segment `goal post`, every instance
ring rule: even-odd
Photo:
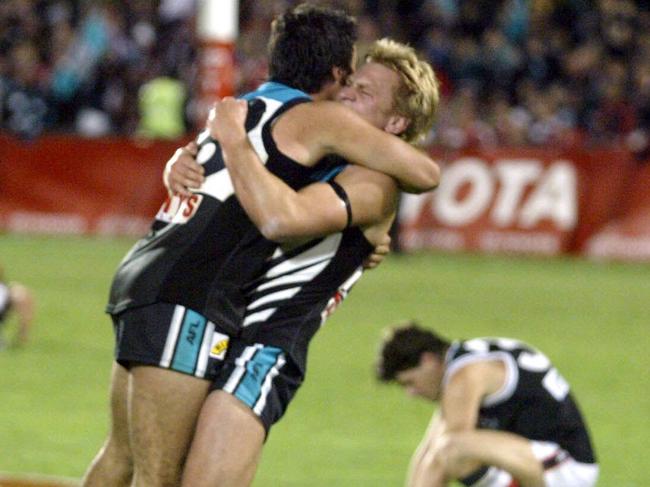
[[[201,125],[207,117],[208,111],[213,102],[225,97],[234,95],[235,86],[235,45],[239,30],[239,0],[197,0],[197,22],[196,27],[198,46],[198,91],[197,122]]]

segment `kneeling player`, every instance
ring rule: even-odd
[[[3,275],[3,270],[0,266],[0,332],[10,314],[15,314],[18,328],[10,345],[17,346],[21,346],[27,343],[32,325],[35,307],[32,292],[25,286],[21,284],[13,282],[5,282]],[[0,349],[5,348],[6,344],[1,334],[0,337]]]
[[[440,406],[412,460],[407,483],[409,487],[440,487],[455,479],[468,486],[487,487],[588,487],[595,486],[599,470],[585,424],[567,383],[545,355],[520,341],[504,338],[483,338],[450,342],[432,332],[412,323],[394,329],[382,344],[377,373],[380,380],[397,382],[411,394],[440,402]]]

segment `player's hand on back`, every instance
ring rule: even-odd
[[[247,134],[245,128],[245,122],[248,110],[248,105],[245,100],[237,99],[231,97],[227,97],[215,103],[209,113],[207,124],[211,136],[219,141],[222,146],[227,145],[232,146],[245,143],[247,142]]]
[[[201,186],[204,180],[204,167],[197,163],[195,159],[198,148],[196,142],[191,142],[184,147],[177,149],[173,156],[166,164],[163,176],[163,181],[169,193],[173,195],[174,193],[189,197],[192,194],[189,188],[197,188]]]

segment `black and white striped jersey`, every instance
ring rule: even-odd
[[[511,432],[532,440],[554,442],[570,453],[575,460],[586,463],[595,463],[595,457],[587,429],[567,382],[544,354],[532,347],[520,341],[507,338],[478,338],[470,340],[454,342],[447,353],[445,374],[443,378],[443,388],[455,372],[467,364],[488,360],[501,360],[506,368],[506,382],[501,390],[483,399],[479,414],[478,427]]]
[[[262,274],[267,260],[277,248],[277,244],[265,239],[250,220],[236,198],[231,180],[217,143],[205,132],[199,135],[197,161],[204,166],[206,179],[203,185],[188,198],[175,196],[165,202],[156,216],[149,234],[136,243],[120,264],[113,281],[107,311],[114,315],[127,309],[161,301],[185,306],[202,314],[215,323],[221,331],[235,335],[239,330],[246,306],[246,299],[242,292],[243,287]],[[250,102],[246,124],[249,140],[267,169],[282,179],[294,189],[299,189],[311,183],[341,164],[341,159],[329,158],[312,167],[306,167],[288,158],[278,150],[271,135],[272,122],[295,104],[311,101],[307,94],[278,83],[269,82],[264,84],[256,91],[244,96]]]
[[[268,263],[262,276],[246,288],[247,303],[243,336],[254,341],[283,349],[304,374],[308,346],[311,339],[325,320],[345,297],[362,274],[362,264],[375,248],[365,237],[361,229],[357,227],[351,227],[341,232],[317,239],[293,249],[284,251],[279,248]]]

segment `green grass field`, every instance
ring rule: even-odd
[[[650,485],[646,457],[650,450],[650,266],[594,263],[571,259],[548,260],[424,254],[391,257],[377,270],[369,272],[317,336],[311,350],[308,379],[283,420],[271,432],[254,487],[401,487],[409,457],[419,440],[433,410],[432,404],[406,397],[398,388],[375,383],[372,372],[378,339],[383,326],[412,317],[453,337],[497,335],[525,339],[545,351],[569,380],[589,422],[601,464],[601,487],[641,487]],[[29,347],[0,352],[0,471],[80,477],[100,445],[107,430],[107,389],[112,353],[112,330],[103,310],[112,272],[131,242],[124,240],[0,236],[0,259],[9,278],[23,282],[33,289],[38,300],[37,323]]]

